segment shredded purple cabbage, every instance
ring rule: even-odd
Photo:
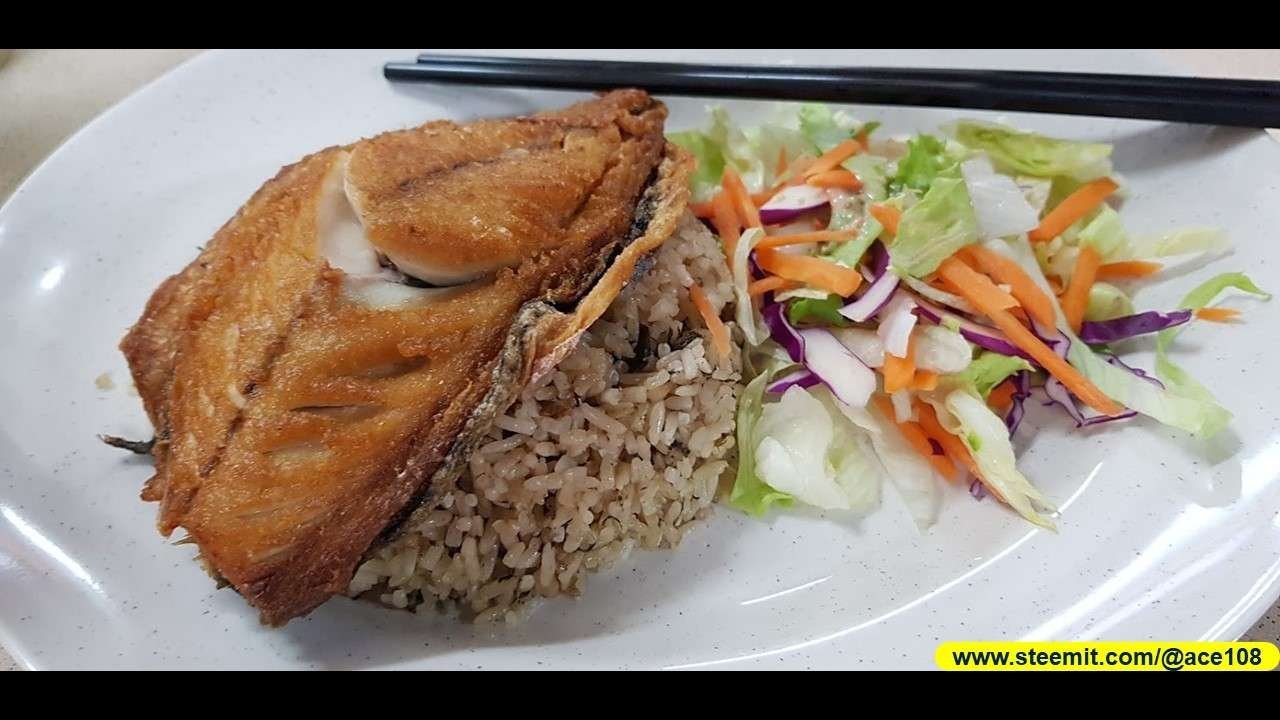
[[[1045,405],[1056,404],[1071,418],[1077,427],[1084,427],[1129,419],[1137,415],[1136,411],[1129,410],[1114,416],[1086,414],[1086,410],[1064,384],[1050,375],[1042,389],[1048,399]],[[1055,328],[1048,329],[1033,320],[1032,325],[1033,332],[1061,358],[1066,361],[1071,345],[1071,340],[1064,334]]]
[[[867,253],[870,261],[870,266],[873,273],[876,278],[880,277],[888,270],[890,262],[890,256],[887,250],[879,240],[872,242],[868,249]]]
[[[778,394],[783,393],[791,387],[796,386],[808,388],[822,383],[819,377],[806,368],[800,368],[784,375],[770,382],[766,388],[766,392]]]
[[[1130,366],[1124,363],[1119,357],[1112,353],[1106,353],[1106,361],[1110,364],[1119,367],[1138,377],[1151,383],[1162,389],[1165,388],[1164,384],[1159,380],[1141,369]]]
[[[1004,355],[1019,357],[1026,359],[1034,364],[1034,359],[1007,339],[999,330],[980,324],[951,313],[947,313],[957,320],[960,334],[967,340],[984,349]],[[909,293],[915,301],[916,306],[912,311],[923,319],[934,324],[941,325],[944,311],[914,293]]]
[[[982,500],[986,495],[986,491],[980,479],[974,479],[969,486],[969,494],[976,500]]]
[[[1154,310],[1103,321],[1087,321],[1082,324],[1079,336],[1083,342],[1093,345],[1109,343],[1158,331],[1186,323],[1192,318],[1192,310],[1179,310],[1163,314]]]
[[[864,321],[878,314],[893,298],[898,289],[899,281],[898,276],[888,273],[883,273],[874,279],[870,286],[857,298],[843,306],[839,311],[841,315],[856,322]]]
[[[778,342],[788,353],[793,362],[804,363],[804,341],[802,336],[786,318],[785,304],[775,302],[765,306],[762,311],[762,317],[765,324],[769,329],[771,338]]]
[[[1011,436],[1016,432],[1025,415],[1024,401],[1031,396],[1030,378],[1032,374],[1028,371],[1021,371],[1014,374],[1013,379],[1015,386],[1015,392],[1011,397],[1012,403],[1004,418],[1005,423]]]

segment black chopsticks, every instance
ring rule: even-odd
[[[386,63],[383,73],[388,80],[499,86],[517,86],[560,89],[598,90],[637,86],[655,94],[937,107],[1100,116],[1251,127],[1280,127],[1280,82],[1186,77],[987,70],[923,69],[734,65],[429,55],[422,54],[415,63]]]

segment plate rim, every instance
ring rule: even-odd
[[[60,161],[64,154],[85,141],[84,137],[141,97],[154,92],[156,88],[170,83],[196,66],[217,61],[235,50],[208,49],[185,59],[111,104],[63,140],[22,179],[0,206],[0,218],[7,214],[14,203],[29,193],[30,186],[46,173],[51,165]],[[1269,575],[1265,574],[1257,579],[1256,591],[1240,598],[1241,602],[1229,610],[1234,614],[1230,621],[1216,623],[1214,634],[1203,639],[1216,640],[1222,639],[1235,640],[1244,635],[1280,600],[1280,561],[1270,567]],[[42,665],[39,659],[42,651],[28,646],[9,618],[0,615],[0,644],[23,670],[39,670],[50,666]],[[1149,59],[1172,70],[1188,70],[1186,66],[1175,62],[1151,50],[1141,50]],[[1264,129],[1249,129],[1250,134],[1257,133],[1279,142]]]

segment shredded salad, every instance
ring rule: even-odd
[[[1057,139],[996,124],[960,120],[933,134],[881,139],[875,124],[817,105],[805,105],[774,123],[739,128],[721,108],[714,108],[706,130],[673,133],[670,139],[696,156],[692,210],[720,237],[735,286],[736,314],[749,379],[737,410],[738,471],[728,502],[752,515],[793,503],[865,513],[878,506],[885,482],[897,489],[920,528],[934,523],[945,482],[965,485],[977,499],[989,495],[1037,526],[1052,529],[1055,506],[1017,469],[1013,439],[1031,399],[1055,406],[1080,428],[1145,415],[1201,439],[1226,427],[1232,415],[1170,357],[1175,337],[1195,321],[1233,322],[1240,311],[1213,305],[1228,289],[1268,298],[1244,273],[1223,273],[1190,290],[1178,307],[1139,311],[1125,288],[1158,280],[1171,263],[1202,262],[1228,249],[1222,232],[1198,227],[1153,237],[1130,236],[1112,205],[1124,191],[1123,180],[1112,170],[1110,145]],[[1146,334],[1156,338],[1153,372],[1134,367],[1121,357],[1119,342]],[[717,347],[728,349],[730,329],[694,294]]]

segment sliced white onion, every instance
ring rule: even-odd
[[[907,293],[897,293],[879,314],[880,323],[876,332],[884,342],[886,353],[902,358],[907,356],[911,331],[915,326],[917,317],[913,311],[916,306],[915,302]]]
[[[799,331],[804,341],[804,365],[820,378],[840,401],[856,407],[864,407],[875,390],[876,382],[874,373],[864,364],[830,332],[821,328],[811,328]]]
[[[890,301],[899,284],[899,279],[896,274],[886,271],[868,287],[862,296],[842,307],[838,312],[843,316],[857,322],[865,321],[877,314]]]
[[[802,214],[816,210],[828,204],[830,196],[822,189],[805,184],[786,187],[778,192],[760,208],[760,220],[766,224],[775,224],[789,221]]]

